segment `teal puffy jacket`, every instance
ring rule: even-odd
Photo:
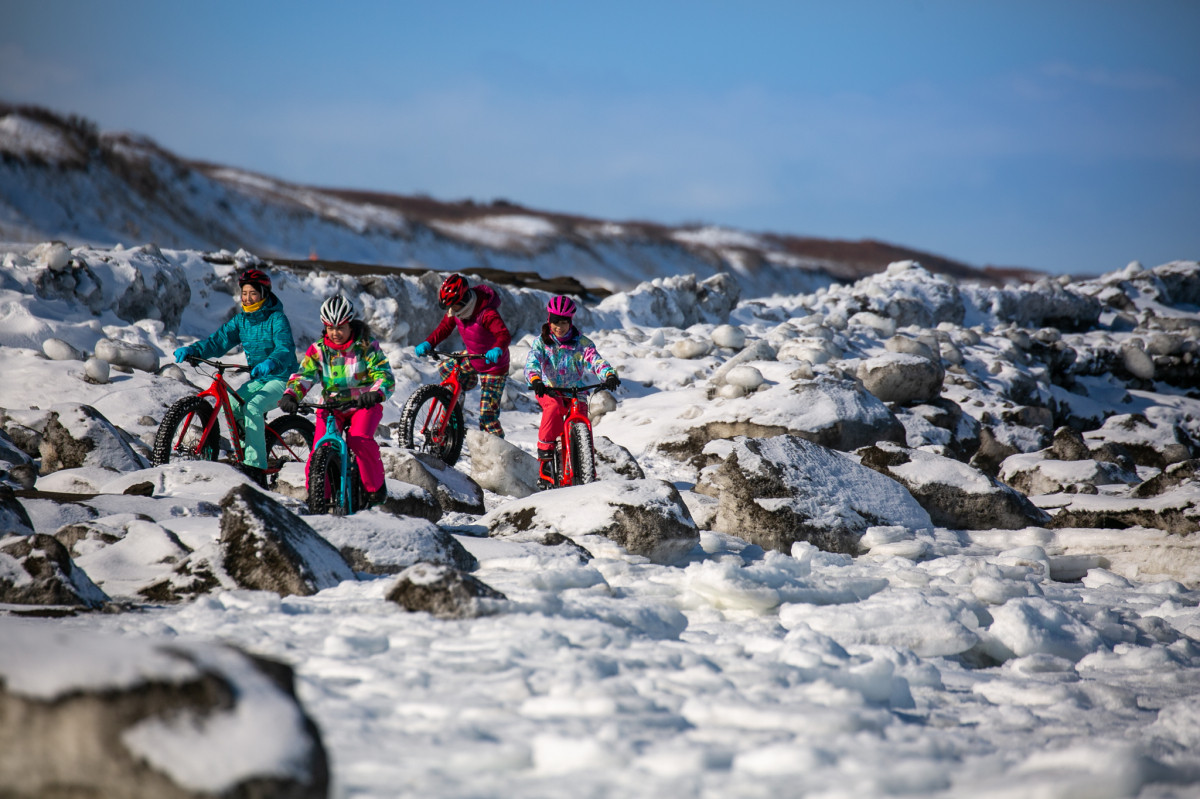
[[[252,368],[265,360],[270,362],[270,370],[267,379],[278,379],[287,380],[298,368],[292,332],[281,302],[277,297],[271,296],[260,309],[251,313],[240,311],[208,337],[188,346],[189,353],[202,358],[214,359],[224,355],[239,343],[244,349],[248,366]]]

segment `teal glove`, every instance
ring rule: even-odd
[[[187,346],[178,348],[174,352],[174,359],[176,363],[181,363],[190,355],[190,350]]]
[[[429,354],[432,348],[428,342],[423,341],[417,345],[414,349],[415,354],[419,357],[423,357]]]
[[[498,362],[502,355],[502,350],[498,346],[487,351],[484,356],[484,360],[489,364],[494,364]]]
[[[251,377],[256,379],[265,377],[271,372],[272,362],[268,360],[264,360],[253,367],[250,371]]]

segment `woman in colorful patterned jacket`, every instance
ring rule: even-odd
[[[243,471],[260,486],[265,486],[266,450],[264,415],[283,393],[286,379],[297,367],[293,335],[281,301],[273,294],[270,277],[257,268],[246,268],[239,276],[241,310],[208,337],[192,344],[175,350],[174,357],[177,364],[190,356],[210,359],[222,356],[239,344],[244,348],[251,379],[239,389],[239,393],[246,401],[244,408],[231,395],[231,401],[243,427],[245,438]]]
[[[295,413],[301,400],[319,378],[325,397],[339,392],[356,400],[357,408],[341,411],[318,411],[314,442],[324,435],[329,413],[336,413],[339,419],[349,418],[346,440],[356,459],[360,477],[373,505],[386,499],[386,484],[379,446],[375,439],[375,433],[383,414],[381,403],[393,393],[395,382],[389,362],[363,321],[357,319],[353,304],[340,295],[326,299],[321,308],[321,319],[325,330],[323,339],[308,346],[298,370],[290,378],[278,405],[285,413]]]
[[[478,375],[480,387],[479,428],[503,439],[504,433],[499,421],[500,403],[508,376],[511,335],[499,313],[500,298],[492,288],[482,285],[471,287],[463,276],[454,274],[445,279],[439,291],[439,305],[446,310],[446,314],[432,333],[414,348],[416,356],[426,356],[457,327],[467,352],[476,356],[460,366],[448,359],[439,364],[439,375],[444,380],[455,367],[463,373],[463,391],[473,389]]]
[[[543,410],[538,434],[537,455],[539,463],[539,481],[544,487],[553,483],[551,471],[556,439],[561,436],[567,401],[547,393],[546,387],[569,388],[587,385],[592,374],[601,378],[605,389],[612,391],[620,385],[615,369],[599,354],[593,342],[573,325],[573,317],[577,309],[575,304],[568,296],[560,295],[552,298],[547,305],[548,322],[542,325],[541,335],[533,342],[525,364],[525,376]]]

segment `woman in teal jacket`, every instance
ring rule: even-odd
[[[239,343],[243,348],[252,379],[240,388],[239,392],[246,402],[244,409],[231,395],[231,401],[243,427],[245,438],[244,466],[247,474],[261,485],[265,485],[266,452],[264,415],[282,396],[287,380],[298,366],[292,332],[281,302],[273,293],[269,276],[257,268],[248,268],[239,275],[242,309],[210,336],[191,345],[175,350],[174,355],[177,364],[190,356],[210,359],[222,356]]]

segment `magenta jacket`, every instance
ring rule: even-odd
[[[476,306],[471,318],[459,319],[448,311],[436,328],[425,340],[433,347],[445,340],[457,326],[467,352],[479,356],[470,360],[472,368],[483,374],[507,374],[510,362],[508,349],[511,342],[511,334],[498,312],[500,299],[493,289],[484,285],[478,285],[470,290],[476,295]],[[503,350],[498,363],[489,364],[481,357],[493,347],[499,347]]]

